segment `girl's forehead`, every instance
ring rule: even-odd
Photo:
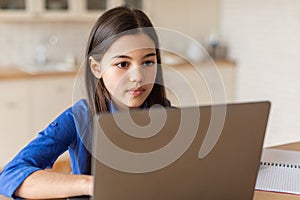
[[[137,33],[139,34],[135,34],[125,35],[117,39],[110,47],[107,51],[106,54],[110,54],[121,55],[138,50],[149,49],[154,49],[155,51],[155,45],[152,39],[147,35],[143,33]]]

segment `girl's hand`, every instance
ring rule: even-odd
[[[87,186],[88,193],[87,194],[91,196],[93,196],[94,184],[94,178],[95,177],[91,176],[86,177],[88,178],[88,183],[87,184],[88,188]]]

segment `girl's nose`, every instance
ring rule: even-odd
[[[143,81],[144,77],[142,70],[142,67],[133,67],[135,68],[131,69],[129,73],[130,73],[130,81],[132,82],[141,83]]]

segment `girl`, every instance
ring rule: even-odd
[[[162,83],[162,71],[160,65],[161,61],[157,35],[150,20],[142,11],[123,7],[119,7],[107,11],[98,19],[91,31],[86,50],[85,79],[88,98],[79,101],[64,112],[19,153],[12,161],[7,164],[0,176],[0,194],[7,196],[17,196],[27,198],[60,198],[72,196],[87,195],[93,195],[93,178],[90,174],[90,165],[91,157],[89,144],[92,132],[91,120],[93,116],[106,112],[113,112],[127,108],[148,108],[155,104],[159,104],[163,106],[169,106]],[[64,174],[50,171],[44,169],[51,168],[57,157],[67,150],[69,151],[73,174]]]

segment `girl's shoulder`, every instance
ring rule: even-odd
[[[88,109],[88,104],[86,99],[81,99],[79,100],[73,104],[72,108],[71,106],[72,110],[76,109],[74,110],[81,110],[88,111],[89,107]]]
[[[74,105],[67,110],[67,111],[71,112],[74,117],[76,121],[84,121],[88,120],[91,116],[90,110],[86,99],[81,99],[79,100],[73,104]]]
[[[88,103],[86,99],[81,99],[79,100],[73,104],[73,106],[68,109],[71,113],[74,119],[74,121],[76,128],[79,133],[84,133],[89,126],[91,126],[91,122],[92,116]]]

